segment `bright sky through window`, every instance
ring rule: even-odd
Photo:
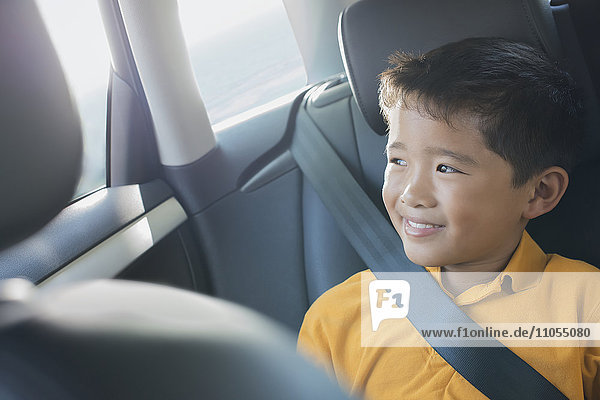
[[[281,0],[226,0],[216,1],[194,0],[179,0],[180,14],[180,19],[188,42],[188,46],[192,46],[199,42],[210,39],[212,37],[240,25],[245,21],[250,20],[275,8],[282,7]]]
[[[288,95],[301,88],[306,84],[306,76],[302,60],[282,0],[222,0],[216,1],[180,0],[178,4],[181,23],[199,89],[213,127],[227,126],[252,110],[259,110],[261,106]]]
[[[106,38],[99,14],[98,6],[95,0],[37,0],[38,7],[46,24],[74,95],[79,98],[105,85],[109,73],[110,59]]]

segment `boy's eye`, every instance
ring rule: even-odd
[[[452,167],[445,165],[441,164],[437,166],[436,171],[444,173],[460,173],[460,171]]]
[[[392,158],[391,160],[390,158],[390,163],[395,164],[401,166],[406,166],[407,164],[408,163],[404,160],[396,158]]]

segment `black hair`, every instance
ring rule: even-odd
[[[551,166],[559,166],[570,172],[581,138],[581,100],[572,78],[548,59],[545,54],[529,45],[500,38],[470,38],[458,42],[450,43],[419,56],[398,52],[390,57],[391,67],[380,75],[379,100],[384,117],[389,124],[389,112],[399,106],[414,110],[435,120],[442,120],[451,126],[461,116],[474,117],[477,129],[482,133],[486,146],[513,166],[513,187],[520,187],[536,174]]]

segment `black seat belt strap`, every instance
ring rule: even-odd
[[[432,326],[430,321],[467,324],[475,324],[442,290],[435,280],[424,268],[413,263],[406,257],[400,238],[394,229],[373,203],[307,113],[305,101],[298,112],[291,150],[296,162],[323,202],[350,243],[377,277],[386,272],[421,272],[418,279],[411,281],[411,304],[408,319],[419,332]],[[491,339],[481,347],[456,347],[432,346],[440,356],[475,387],[489,398],[502,400],[529,399],[567,399],[562,393],[536,370],[495,339]]]

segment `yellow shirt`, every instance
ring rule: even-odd
[[[334,375],[338,381],[352,393],[374,400],[397,399],[483,399],[487,398],[458,373],[430,347],[361,347],[361,293],[364,297],[364,282],[376,279],[367,269],[357,274],[323,294],[308,310],[299,334],[298,347]],[[555,281],[548,282],[522,277],[526,275],[542,276],[541,274],[513,274],[517,272],[544,272],[543,277],[548,276],[547,272],[577,272],[598,273],[597,269],[588,264],[555,255],[546,255],[525,231],[520,243],[504,271],[492,282],[471,288],[455,297],[454,301],[474,320],[481,323],[489,319],[492,310],[510,310],[505,316],[494,314],[494,321],[519,322],[520,316],[535,314],[541,317],[543,321],[600,322],[600,299],[598,281],[587,284],[580,280],[566,279],[558,285]],[[600,399],[600,347],[511,347],[511,350],[544,376],[570,399]],[[555,295],[560,296],[560,311],[550,310],[540,300]],[[383,321],[381,325],[394,322],[399,327],[415,330],[407,319]],[[437,281],[441,286],[441,268],[427,268]]]

